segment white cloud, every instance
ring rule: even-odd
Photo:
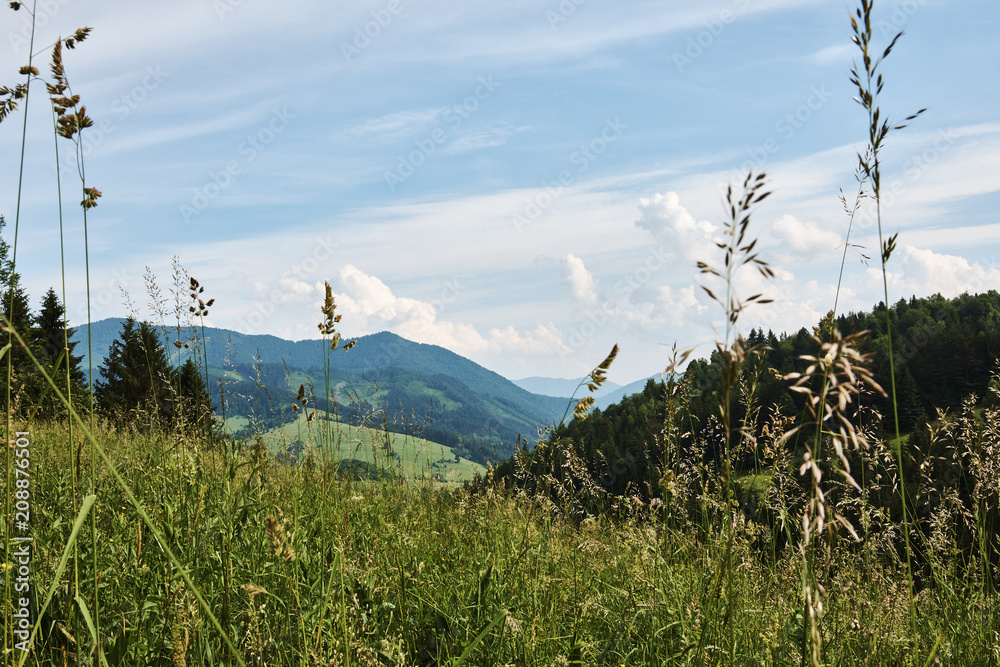
[[[689,314],[699,314],[706,310],[706,307],[700,304],[695,294],[696,286],[693,285],[678,289],[667,286],[660,287],[659,294],[666,319],[672,326],[680,328],[686,324]]]
[[[374,136],[383,140],[408,135],[425,129],[438,122],[446,108],[431,108],[391,113],[364,121],[352,127],[337,133],[334,139],[362,139]]]
[[[790,250],[801,255],[815,255],[819,253],[828,253],[836,248],[842,241],[840,235],[828,230],[821,229],[817,223],[810,221],[800,221],[792,215],[784,215],[773,224],[772,230],[775,236]]]
[[[517,134],[531,129],[530,126],[513,127],[508,123],[502,123],[496,127],[465,135],[458,138],[442,150],[442,155],[451,155],[463,152],[485,148],[500,146],[506,143],[509,138]]]
[[[504,329],[492,328],[485,337],[473,325],[438,320],[436,307],[431,303],[394,295],[391,289],[377,277],[365,273],[353,265],[346,265],[340,272],[337,287],[342,291],[334,296],[342,313],[352,323],[352,327],[363,334],[389,330],[412,341],[441,346],[464,356],[475,357],[487,353],[506,352],[529,355],[552,355],[564,348],[561,334],[553,323],[539,324],[533,331],[522,333],[509,325]]]
[[[820,65],[839,64],[845,62],[849,63],[852,57],[856,52],[856,47],[852,44],[840,44],[822,49],[808,56],[808,60],[815,64]]]
[[[437,321],[433,318],[422,317],[423,313],[415,313],[412,317],[391,328],[394,332],[412,341],[440,346],[462,355],[470,357],[488,350],[490,345],[472,325],[442,321]]]
[[[286,276],[278,279],[276,285],[257,281],[253,282],[253,294],[256,299],[266,299],[277,304],[302,304],[313,301],[312,294],[314,289],[323,295],[323,285],[311,285],[307,282]]]
[[[489,333],[489,341],[491,348],[497,351],[506,351],[524,354],[535,354],[542,355],[555,353],[566,348],[561,334],[553,323],[539,324],[533,332],[523,335],[509,325],[503,329],[491,329]]]
[[[562,260],[564,267],[564,279],[570,284],[574,298],[586,305],[592,305],[597,301],[596,283],[592,275],[586,268],[583,260],[571,254],[567,254]]]
[[[392,321],[396,316],[397,299],[386,285],[376,277],[364,273],[352,265],[347,265],[341,269],[339,279],[344,293],[340,298],[345,312],[366,321],[373,317],[387,322]]]
[[[322,284],[312,285],[304,281],[287,277],[283,277],[278,282],[278,286],[285,295],[286,300],[292,300],[301,301],[311,296],[314,289],[318,290],[322,295],[324,288]]]
[[[668,247],[674,248],[690,260],[709,258],[714,248],[712,236],[716,229],[715,225],[707,221],[698,221],[681,205],[678,193],[671,191],[664,195],[658,193],[652,198],[641,198],[638,205],[642,216],[635,222],[636,226],[646,230]]]
[[[1000,269],[993,267],[985,267],[978,263],[971,263],[963,257],[936,253],[931,250],[902,246],[890,260],[888,266],[890,291],[907,298],[912,295],[921,296],[939,293],[948,298],[954,297],[966,292],[977,293],[1000,288]],[[880,286],[882,282],[881,269],[872,268],[867,271],[869,286]]]

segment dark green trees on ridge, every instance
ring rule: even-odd
[[[65,407],[39,372],[32,357],[36,359],[56,381],[61,391],[84,399],[78,406],[86,409],[89,404],[84,383],[85,377],[80,365],[81,357],[73,353],[77,343],[68,342],[74,333],[72,329],[65,330],[65,309],[54,289],[50,288],[44,296],[39,313],[35,315],[31,312],[29,298],[10,256],[10,245],[0,237],[0,312],[22,341],[23,345],[11,334],[4,335],[3,344],[11,343],[10,350],[0,365],[0,372],[10,372],[10,400],[15,410],[21,414],[47,417],[65,414]],[[3,391],[0,400],[6,406],[8,393]],[[0,233],[5,226],[5,219],[0,215]]]
[[[112,420],[121,424],[130,423],[140,429],[171,428],[183,425],[189,428],[198,427],[209,435],[212,423],[212,406],[203,378],[192,358],[188,358],[179,368],[172,367],[168,359],[163,338],[158,330],[147,322],[139,322],[130,317],[123,323],[121,336],[114,341],[100,369],[100,377],[95,384],[95,403],[98,410]]]
[[[940,410],[960,411],[967,397],[974,395],[982,407],[1000,403],[1000,339],[1000,292],[945,298],[940,295],[898,301],[890,310],[901,431],[924,436],[927,423]],[[666,408],[664,384],[649,380],[644,391],[554,431],[551,438],[528,457],[535,472],[557,470],[563,465],[560,445],[571,445],[595,479],[607,479],[607,492],[621,495],[628,488],[645,496],[656,495],[661,473],[663,417]],[[776,414],[797,420],[804,414],[804,398],[788,390],[789,383],[781,378],[793,372],[803,372],[807,364],[800,357],[819,353],[819,346],[806,328],[779,336],[756,328],[747,334],[747,345],[763,344],[768,349],[744,370],[744,379],[755,387],[753,397],[757,428],[772,421]],[[709,358],[692,360],[683,374],[683,419],[686,442],[705,441],[704,460],[713,460],[720,453],[712,449],[720,439],[711,437],[713,429],[719,429],[719,389],[722,370],[718,351]],[[878,304],[872,311],[839,316],[831,323],[844,334],[870,330],[859,351],[874,354],[871,367],[877,383],[889,387],[885,304]],[[872,393],[863,400],[870,415],[882,415],[873,427],[883,439],[891,436],[892,399]],[[733,452],[735,469],[749,470],[769,464],[748,451]],[[730,413],[738,429],[748,411],[744,400],[734,392]],[[510,460],[499,465],[497,476],[513,478],[516,466]]]
[[[147,322],[125,321],[120,339],[116,340],[95,384],[96,403],[92,406],[86,374],[81,366],[82,355],[75,353],[78,343],[72,340],[75,331],[67,326],[65,307],[54,289],[50,287],[43,297],[37,314],[31,312],[30,299],[10,255],[10,245],[0,236],[0,314],[17,335],[6,334],[1,345],[12,344],[0,362],[0,372],[10,375],[10,392],[0,392],[0,403],[7,406],[8,396],[15,415],[38,420],[60,419],[66,416],[66,406],[39,371],[35,359],[64,395],[70,398],[75,409],[83,414],[94,407],[106,416],[123,423],[127,421],[143,426],[173,427],[182,425],[210,434],[213,426],[212,407],[203,377],[194,361],[189,358],[177,368],[170,364],[163,348],[164,338]],[[0,215],[0,234],[6,224]]]

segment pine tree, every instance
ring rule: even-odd
[[[39,354],[39,360],[60,389],[63,394],[67,396],[67,369],[68,367],[69,393],[74,398],[74,407],[89,407],[90,402],[86,385],[86,376],[81,367],[82,357],[73,353],[78,343],[70,340],[74,334],[74,330],[67,325],[64,318],[65,310],[54,291],[51,287],[43,298],[41,310],[34,320],[30,335],[32,341]],[[66,413],[62,402],[46,387],[36,403],[44,416],[53,416]]]
[[[15,329],[27,342],[31,316],[27,296],[10,260],[10,246],[0,235],[0,310],[7,323],[12,323]],[[11,347],[0,368],[4,378],[3,382],[7,382],[9,369],[10,389],[9,393],[0,389],[0,404],[6,405],[8,396],[15,405],[25,406],[26,398],[36,394],[40,386],[36,380],[34,364],[13,336],[5,334],[2,344],[11,343]],[[8,223],[0,214],[0,234]]]
[[[101,378],[95,383],[95,400],[97,408],[113,420],[122,422],[141,414],[142,418],[134,421],[142,428],[162,427],[169,424],[172,411],[170,379],[172,374],[160,334],[147,322],[137,322],[132,316],[124,322],[121,337],[114,341],[100,369]]]
[[[4,249],[0,248],[0,264],[4,268],[0,273],[0,279],[6,277],[9,282],[5,283],[2,297],[2,313],[6,323],[10,324],[23,341],[24,345],[19,344],[16,338],[11,337],[12,346],[8,354],[11,373],[11,395],[14,402],[22,408],[29,408],[41,394],[44,383],[30,356],[40,357],[40,351],[32,339],[31,330],[33,319],[30,309],[28,296],[21,284],[19,274],[10,270],[10,266],[1,255]],[[2,371],[8,370],[5,363]]]
[[[0,284],[5,288],[9,285],[12,268],[9,257],[10,247],[8,243],[0,236]],[[0,235],[6,224],[4,217],[0,214]]]
[[[193,359],[189,357],[180,367],[173,372],[174,404],[172,414],[172,426],[179,427],[182,423],[187,427],[191,427],[209,437],[212,432],[214,410],[202,375]]]
[[[897,409],[901,431],[908,432],[918,429],[922,430],[927,421],[927,415],[921,403],[919,387],[908,365],[901,359],[896,362],[898,370],[897,383]]]

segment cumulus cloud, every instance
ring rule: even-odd
[[[798,254],[811,256],[820,253],[826,253],[840,245],[842,240],[840,235],[831,231],[820,228],[814,221],[800,221],[792,215],[784,215],[775,222],[772,228],[773,234],[790,250]]]
[[[280,290],[284,292],[286,296],[286,300],[302,300],[310,297],[315,289],[319,290],[323,290],[323,285],[319,284],[315,286],[303,281],[285,277],[279,280],[278,285]]]
[[[596,283],[592,275],[586,268],[583,260],[571,254],[567,254],[562,261],[564,268],[564,279],[570,284],[574,298],[586,305],[591,305],[597,301]]]
[[[389,330],[412,341],[442,346],[466,357],[487,352],[507,352],[530,355],[554,354],[564,347],[560,331],[552,324],[540,324],[531,332],[520,332],[510,325],[503,329],[493,328],[484,336],[471,324],[438,320],[435,304],[415,299],[396,296],[388,286],[375,276],[369,275],[352,265],[346,265],[341,269],[337,282],[336,300],[341,313],[362,333],[372,333],[383,330]]]
[[[684,326],[690,313],[699,314],[707,309],[700,303],[695,294],[695,285],[676,289],[664,285],[658,290],[663,310],[668,322],[673,326],[678,327]]]
[[[954,297],[966,292],[975,293],[1000,288],[1000,269],[993,267],[985,267],[978,263],[971,263],[963,257],[936,253],[930,250],[903,245],[892,257],[888,265],[890,287],[898,294],[922,296],[939,293],[948,298]],[[872,268],[867,271],[869,284],[880,285],[882,280],[881,270]]]
[[[652,198],[640,198],[638,206],[641,212],[640,218],[635,222],[636,226],[649,232],[668,247],[675,248],[690,260],[710,257],[714,248],[712,239],[717,227],[708,221],[697,221],[680,203],[680,199],[676,192],[671,191],[664,195],[658,193]]]
[[[389,287],[376,277],[366,274],[352,265],[346,265],[341,270],[339,275],[341,286],[344,292],[341,296],[341,306],[345,312],[365,321],[372,317],[389,323],[396,318],[401,306],[400,300],[395,297]]]

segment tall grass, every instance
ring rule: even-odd
[[[871,185],[877,219],[887,332],[891,392],[896,440],[900,441],[900,435],[895,368],[892,339],[892,325],[889,313],[888,276],[886,266],[895,248],[898,234],[886,238],[883,231],[881,185],[881,152],[885,142],[892,132],[905,128],[905,124],[921,115],[927,109],[922,109],[907,117],[903,124],[894,125],[881,112],[878,101],[884,85],[884,77],[880,70],[881,64],[890,54],[903,33],[897,33],[880,55],[872,46],[873,34],[872,25],[874,0],[860,0],[860,6],[851,18],[853,35],[852,40],[858,49],[862,60],[862,68],[855,64],[851,72],[851,83],[856,86],[858,95],[854,98],[867,113],[869,124],[868,148],[864,154],[859,155],[859,164]],[[907,504],[906,481],[901,477],[899,487],[903,516],[903,530],[906,548],[908,577],[910,585],[911,618],[916,632],[912,598],[913,578],[909,523],[910,519]],[[902,454],[900,450],[899,470],[901,474],[903,469]]]
[[[79,132],[92,124],[85,107],[80,106],[80,97],[72,94],[62,61],[62,46],[72,49],[89,36],[90,28],[84,27],[75,31],[71,37],[57,40],[51,47],[51,80],[46,85],[52,109],[57,175],[57,190],[63,302],[65,304],[65,257],[62,203],[61,174],[58,170],[58,145],[60,136],[74,143],[83,197],[84,257],[88,267],[86,272],[89,328],[89,254],[87,250],[87,211],[95,206],[101,194],[96,188],[87,187]],[[11,247],[8,312],[10,316],[6,323],[8,331],[6,389],[7,414],[5,440],[11,443],[15,440],[14,412],[13,377],[14,350],[23,345],[23,339],[19,344],[15,331],[29,332],[31,321],[20,322],[14,317],[16,294],[14,287],[17,283],[17,252],[23,184],[24,160],[27,147],[27,124],[32,81],[41,81],[39,70],[34,64],[37,2],[33,2],[30,11],[24,3],[12,2],[9,7],[15,11],[24,10],[31,15],[31,34],[28,46],[28,63],[19,70],[27,79],[12,90],[5,87],[0,91],[0,96],[7,97],[0,112],[0,122],[16,107],[16,100],[23,100],[24,105],[13,243]],[[84,615],[88,615],[86,604],[80,595],[79,560],[74,544],[73,557],[73,572],[75,599]],[[67,405],[72,409],[68,331],[63,318],[64,358],[67,370],[66,381]],[[5,622],[4,643],[6,649],[11,647],[9,608],[5,607]],[[5,515],[11,516],[11,485],[7,483],[5,493]],[[10,449],[6,448],[6,479],[11,479],[11,463]],[[99,608],[96,582],[90,602],[96,613]],[[100,641],[100,622],[89,624],[96,641]],[[74,514],[76,505],[78,479],[72,478]],[[91,515],[91,539],[96,540],[95,516]],[[91,470],[97,469],[95,452],[91,450]],[[72,449],[75,440],[71,429],[67,445]],[[5,591],[11,591],[9,575],[5,577]],[[97,560],[92,562],[92,571],[97,572]],[[24,429],[30,429],[30,419]],[[10,527],[5,532],[10,539]]]
[[[20,220],[21,197],[23,189],[24,161],[27,141],[27,111],[29,100],[28,94],[30,86],[32,73],[37,71],[33,64],[35,24],[33,19],[29,44],[29,63],[19,71],[26,79],[24,84],[20,84],[11,89],[4,87],[0,92],[6,97],[4,106],[0,110],[0,121],[4,120],[10,112],[17,108],[17,100],[24,100],[25,111],[21,137],[21,146],[18,177],[17,200],[15,206],[15,227],[12,257],[11,279],[16,268],[16,254],[17,236]],[[13,370],[13,355],[8,354],[6,369],[6,395],[7,417],[5,421],[5,442],[10,442],[14,432],[10,408],[13,396],[11,391]],[[5,518],[12,515],[12,485],[8,482],[12,477],[13,456],[9,447],[5,447],[5,485],[4,504]],[[12,636],[7,630],[11,625],[11,610],[5,603],[4,610],[4,646],[5,652],[12,647]],[[10,568],[5,568],[5,594],[12,590]],[[6,352],[11,349],[14,337],[10,334],[7,338]],[[12,288],[7,312],[12,312],[14,293]],[[9,548],[9,528],[6,532],[5,555]],[[34,2],[32,12],[33,17],[37,2]]]
[[[104,431],[98,435],[109,444],[107,469],[117,469],[124,483],[101,486],[97,495],[108,510],[100,516],[98,544],[81,544],[84,560],[95,547],[104,564],[105,651],[110,664],[237,662],[194,591],[198,591],[232,641],[234,654],[250,665],[347,664],[378,665],[451,664],[465,653],[467,664],[667,664],[780,665],[798,663],[803,638],[812,632],[803,614],[796,551],[782,550],[774,561],[759,554],[760,526],[736,513],[731,550],[721,539],[663,525],[657,505],[630,503],[630,514],[589,516],[579,523],[552,511],[539,497],[488,490],[481,493],[444,492],[431,485],[338,479],[322,510],[322,470],[235,455],[216,467],[206,466],[188,445],[179,445],[167,434]],[[997,646],[987,618],[996,602],[986,595],[923,593],[916,642],[909,632],[906,574],[889,560],[877,559],[869,570],[847,549],[834,549],[822,597],[823,664],[895,664],[920,651],[922,665],[935,651],[945,664],[987,665]],[[72,522],[59,521],[70,495],[63,426],[38,430],[36,463],[46,490],[37,540],[58,547],[38,564],[39,581],[54,581],[61,548],[72,532]],[[47,666],[75,660],[77,650],[59,628],[68,628],[60,587],[40,627],[33,661]],[[732,604],[712,602],[719,565],[725,565]],[[135,508],[144,506],[159,538]],[[961,582],[942,573],[942,581],[953,588]]]
[[[720,304],[726,323],[716,347],[722,369],[717,416],[707,425],[694,424],[689,382],[678,374],[691,352],[675,348],[665,381],[666,403],[661,441],[645,444],[655,472],[644,487],[614,497],[576,444],[545,431],[532,452],[519,446],[512,478],[499,478],[492,468],[475,484],[457,490],[400,470],[383,447],[391,435],[384,411],[369,424],[372,460],[387,473],[363,481],[340,471],[333,423],[330,354],[342,347],[332,290],[327,283],[319,330],[327,345],[323,392],[327,419],[317,418],[315,390],[302,387],[295,403],[320,447],[303,465],[282,465],[257,442],[219,441],[207,429],[143,428],[106,422],[67,395],[36,360],[37,371],[68,408],[68,422],[43,421],[32,426],[34,541],[32,651],[11,651],[11,565],[5,562],[5,664],[212,665],[731,665],[1000,665],[995,535],[1000,518],[1000,409],[986,405],[981,419],[971,398],[956,417],[941,415],[923,444],[909,453],[920,465],[917,479],[906,479],[903,446],[893,449],[869,427],[868,394],[876,390],[859,334],[842,336],[830,325],[803,373],[785,378],[788,388],[805,396],[808,420],[798,433],[779,411],[764,420],[758,402],[762,347],[749,345],[737,328],[744,309],[769,302],[765,294],[739,295],[746,270],[772,276],[751,235],[751,213],[766,196],[764,175],[749,175],[740,191],[729,190],[720,262],[699,264],[707,294]],[[851,22],[864,65],[851,73],[870,123],[868,150],[860,156],[859,196],[870,182],[881,233],[880,150],[892,130],[876,104],[884,82],[878,67],[900,38],[871,58],[873,2],[863,0]],[[76,142],[87,121],[59,70],[53,93],[58,131]],[[179,337],[183,297],[205,343],[203,287],[174,264]],[[89,487],[83,492],[76,438],[90,446]],[[738,478],[734,457],[748,451],[755,461],[749,482]],[[618,346],[585,381],[591,391],[603,382]],[[928,575],[918,582],[911,533],[917,536]],[[880,237],[887,317],[886,265],[896,243]],[[97,203],[80,164],[84,214]],[[5,322],[12,349],[24,342],[17,322]],[[881,499],[888,490],[899,498],[900,521]],[[11,508],[11,455],[8,449],[5,506]],[[8,367],[8,437],[15,431]],[[162,298],[149,279],[153,309],[162,315]],[[573,411],[581,420],[592,403],[583,398]],[[917,503],[928,510],[921,524],[912,519]],[[27,86],[1,96],[27,100]],[[206,371],[208,353],[194,343]]]

